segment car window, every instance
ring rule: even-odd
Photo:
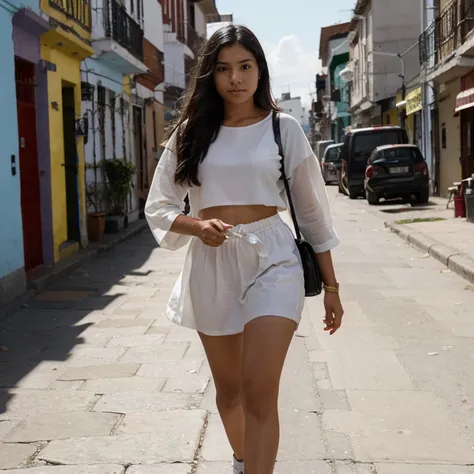
[[[346,136],[343,144],[340,150],[340,154],[339,155],[341,160],[348,160],[348,157],[349,153],[348,153],[351,141],[351,135],[347,135],[349,136]]]
[[[375,159],[383,159],[387,161],[415,161],[413,162],[423,161],[424,159],[421,153],[418,148],[410,147],[411,148],[406,148],[395,147],[390,149],[382,150],[378,153]]]
[[[335,147],[333,148],[328,148],[326,151],[324,159],[325,162],[333,162],[340,161],[339,153],[340,147]]]
[[[391,144],[398,144],[401,140],[399,130],[386,130],[377,132],[361,133],[355,134],[353,138],[354,142],[354,159],[358,162],[366,162],[374,149],[380,146]]]

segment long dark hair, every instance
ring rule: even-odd
[[[269,69],[262,46],[256,37],[247,27],[238,25],[228,25],[216,31],[207,42],[194,72],[189,98],[184,108],[180,118],[173,132],[176,131],[176,141],[177,167],[175,175],[175,183],[193,186],[199,186],[198,173],[199,164],[204,160],[211,144],[215,141],[224,118],[224,103],[214,84],[214,72],[219,53],[221,48],[239,44],[251,52],[257,61],[260,77],[257,90],[254,95],[254,102],[260,109],[269,111],[278,109],[271,92]]]

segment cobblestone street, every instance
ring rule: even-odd
[[[183,262],[184,250],[175,253],[158,249],[148,231],[91,260],[59,284],[44,291],[1,325],[0,344],[9,350],[0,353],[0,471],[21,474],[229,474],[232,454],[216,411],[213,383],[196,333],[172,325],[163,317],[167,299]],[[341,244],[334,254],[346,313],[343,328],[332,338],[322,331],[322,300],[308,299],[303,320],[285,366],[280,400],[282,436],[277,474],[474,474],[474,288],[434,259],[410,247],[385,228],[383,218],[366,209],[368,203],[350,201],[331,187],[329,191]]]

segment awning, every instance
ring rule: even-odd
[[[422,110],[423,109],[423,105],[422,88],[420,87],[407,94],[406,99],[407,104],[406,108],[406,112],[407,116],[413,114]]]
[[[456,113],[468,108],[474,107],[474,88],[470,88],[470,89],[464,91],[458,94],[456,98],[456,106],[455,111]]]

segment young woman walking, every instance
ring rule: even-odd
[[[325,328],[331,335],[340,327],[343,313],[330,251],[339,243],[333,226],[326,191],[318,163],[300,125],[290,115],[280,114],[281,151],[276,141],[272,119],[278,109],[271,95],[269,71],[262,47],[252,32],[247,27],[231,25],[218,30],[209,40],[197,67],[190,98],[158,164],[144,212],[153,233],[161,247],[176,250],[191,241],[183,269],[169,301],[167,316],[177,324],[197,330],[202,341],[216,386],[217,406],[234,453],[234,474],[273,474],[279,441],[278,397],[280,378],[288,348],[301,317],[305,297],[304,278],[300,258],[291,229],[281,220],[278,211],[288,208],[280,161],[282,156],[299,225],[306,240],[313,247],[325,287]],[[185,196],[189,196],[190,215],[183,214]]]

